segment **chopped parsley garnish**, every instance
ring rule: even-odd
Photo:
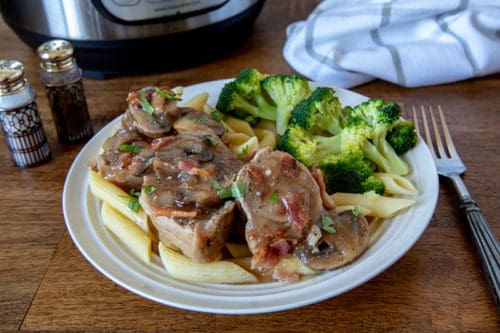
[[[146,94],[143,90],[141,93],[141,97],[138,100],[139,103],[144,111],[150,115],[152,115],[153,114],[155,110],[154,108],[147,99]]]
[[[249,144],[247,144],[242,147],[242,148],[238,150],[237,155],[238,158],[242,158],[246,156],[247,156],[249,147]]]
[[[213,146],[219,145],[218,144],[219,142],[213,137],[212,136],[207,134],[207,135],[204,136],[204,137],[207,141],[209,143]]]
[[[139,202],[139,198],[141,194],[141,190],[142,192],[143,191],[148,195],[149,195],[156,191],[156,187],[152,185],[148,185],[150,186],[142,186],[140,191],[136,191],[135,189],[131,189],[128,194],[129,194],[128,207],[134,211],[134,212],[138,212],[140,210],[141,206]]]
[[[331,234],[335,234],[336,232],[335,228],[333,226],[333,220],[330,216],[326,215],[322,215],[321,221],[322,223],[322,229],[327,232]]]
[[[204,123],[208,121],[210,119],[206,116],[197,116],[195,117],[191,117],[190,119],[195,122],[200,123]]]
[[[145,194],[150,195],[154,192],[156,191],[156,187],[153,185],[149,185],[147,186],[143,186],[141,187],[142,191],[144,191]]]
[[[353,215],[357,217],[362,213],[362,207],[358,205],[355,205],[352,210]]]
[[[138,212],[141,207],[140,203],[139,202],[140,191],[136,191],[133,189],[132,188],[129,192],[129,196],[128,207],[134,211],[134,212]]]
[[[134,154],[138,154],[144,149],[142,148],[134,145],[128,144],[120,144],[118,148],[120,152],[131,152]]]
[[[181,98],[174,93],[160,88],[159,87],[155,87],[155,91],[159,94],[167,99],[174,100],[181,100]]]
[[[230,198],[239,198],[244,196],[246,189],[246,184],[240,181],[237,181],[227,188],[225,188],[216,180],[212,180],[212,185],[217,194],[221,199]]]
[[[278,202],[278,191],[277,190],[273,191],[273,192],[270,197],[270,202],[274,204],[277,204]]]

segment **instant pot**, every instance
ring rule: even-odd
[[[71,42],[75,49],[75,57],[84,71],[84,75],[97,78],[119,75],[162,71],[176,69],[207,61],[241,44],[248,36],[265,0],[0,0],[1,10],[5,22],[24,42],[34,49],[44,42],[51,39],[63,39]]]

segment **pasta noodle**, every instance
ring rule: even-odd
[[[335,212],[335,213],[339,214],[344,211],[350,210],[354,210],[356,206],[359,206],[361,209],[360,213],[366,216],[370,216],[372,215],[372,211],[369,209],[368,208],[357,205],[336,205],[334,210]]]
[[[191,107],[199,111],[204,111],[204,106],[206,105],[209,95],[209,94],[205,92],[203,93],[198,94],[190,99],[190,100],[183,104],[183,106],[187,107]]]
[[[90,169],[89,172],[89,186],[93,195],[102,201],[107,203],[119,212],[133,221],[144,231],[149,234],[151,234],[151,230],[149,226],[148,217],[142,208],[137,212],[134,211],[128,207],[128,204],[130,196],[124,191],[116,185],[106,180],[97,172]]]
[[[240,258],[249,257],[252,255],[249,249],[247,244],[235,243],[226,243],[226,247],[233,259],[234,258]]]
[[[104,225],[116,236],[120,239],[124,245],[128,248],[139,258],[145,262],[151,262],[152,244],[152,238],[137,225],[110,206],[107,202],[104,202],[101,210],[101,215]]]
[[[413,196],[418,195],[418,191],[415,186],[411,182],[411,181],[404,177],[400,176],[396,174],[384,173],[374,173],[374,177],[382,181],[383,181],[385,187],[386,193],[390,194],[403,195],[409,195]]]
[[[255,134],[252,128],[248,122],[232,117],[228,117],[225,121],[235,132],[239,133],[243,133],[251,137],[256,135]]]
[[[208,263],[196,263],[183,255],[167,247],[161,242],[159,242],[159,253],[164,266],[171,276],[178,279],[183,280],[199,282],[232,284],[253,283],[259,282],[256,277],[238,265],[230,261],[224,260]]]
[[[337,205],[342,206],[359,206],[363,209],[366,209],[370,211],[369,216],[384,218],[391,218],[395,216],[415,204],[415,200],[411,199],[391,197],[378,195],[371,195],[352,193],[346,193],[338,192],[331,195],[332,198]]]
[[[259,142],[256,136],[254,136],[250,138],[245,142],[237,146],[232,147],[233,152],[239,157],[237,158],[243,158],[249,156],[251,156],[259,147]]]
[[[276,137],[274,133],[270,130],[269,129],[257,128],[253,128],[253,130],[258,139],[259,143],[258,144],[259,148],[270,147],[276,148]]]

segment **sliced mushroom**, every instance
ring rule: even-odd
[[[366,218],[361,214],[355,214],[349,210],[336,215],[331,212],[324,212],[330,217],[332,222],[330,232],[322,230],[321,237],[308,237],[308,241],[299,246],[295,249],[295,253],[309,268],[320,270],[332,270],[343,266],[353,261],[357,258],[366,250],[369,240],[369,227]]]
[[[158,138],[166,135],[172,128],[173,121],[178,117],[178,111],[176,101],[165,98],[155,91],[154,87],[148,87],[136,92],[130,93],[128,98],[129,106],[125,115],[131,118],[136,129],[142,134],[151,138]],[[141,103],[149,103],[149,105],[154,111],[150,115]]]
[[[224,126],[219,122],[215,120],[208,114],[204,112],[188,107],[179,107],[179,117],[175,120],[173,124],[173,128],[178,132],[190,131],[199,130],[210,130],[214,132],[217,136],[221,136],[224,134],[225,130]]]

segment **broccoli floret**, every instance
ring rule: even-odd
[[[323,172],[327,192],[331,194],[337,192],[362,193],[373,191],[382,195],[385,191],[384,183],[380,180],[376,179],[373,175],[374,170],[370,162],[366,160],[362,151],[358,150],[344,150],[339,153],[327,155],[321,162],[319,166]]]
[[[347,127],[343,129],[340,135],[342,144],[341,150],[348,151],[357,149],[361,150],[366,158],[378,166],[382,171],[404,175],[409,172],[409,166],[402,158],[397,155],[385,139],[385,135],[382,127],[378,127],[376,130],[366,125],[356,125],[358,126]]]
[[[417,143],[418,137],[415,127],[415,125],[412,121],[406,120],[400,120],[394,124],[394,125],[389,131],[386,138],[389,143],[394,149],[397,154],[400,155],[404,154],[414,147]]]
[[[223,86],[216,105],[217,110],[223,113],[232,115],[240,119],[246,120],[254,124],[258,118],[273,120],[276,120],[276,112],[274,107],[262,105],[258,105],[256,99],[252,99],[245,96],[239,91],[236,81],[231,81]]]
[[[276,128],[278,134],[283,135],[287,127],[293,109],[299,102],[308,97],[311,91],[308,81],[303,77],[296,75],[278,75],[270,75],[261,81],[261,87],[266,93],[277,108],[276,117]]]
[[[324,134],[335,135],[339,134],[345,124],[346,118],[346,111],[342,107],[339,100],[335,95],[334,89],[326,87],[317,87],[307,98],[303,100],[293,109],[289,123],[292,125],[297,125],[314,134]]]
[[[396,152],[387,140],[387,135],[389,131],[399,120],[402,112],[399,106],[393,102],[386,102],[381,99],[372,99],[353,107],[346,126],[362,149],[366,157],[378,165],[383,171],[400,175],[406,175],[410,170],[409,165]]]
[[[287,152],[308,167],[318,164],[326,155],[339,152],[341,144],[340,141],[340,136],[333,136],[327,137],[315,135],[312,134],[300,127],[291,125],[287,127],[285,132],[278,142],[276,149]]]
[[[240,72],[236,78],[223,86],[216,105],[216,109],[223,113],[231,115],[237,118],[242,119],[254,124],[260,119],[265,119],[275,121],[278,133],[283,134],[286,128],[292,110],[299,102],[310,94],[310,88],[307,80],[299,76],[293,75],[269,75],[260,73],[256,68],[246,68]]]
[[[362,182],[362,187],[363,191],[362,193],[370,192],[372,191],[378,194],[383,195],[385,191],[385,185],[383,181],[373,176],[370,176]]]
[[[238,76],[236,77],[234,81],[236,85],[238,90],[243,96],[247,97],[251,97],[256,94],[260,94],[260,82],[269,75],[261,73],[255,68],[245,68],[239,72]]]
[[[371,99],[356,106],[351,109],[350,116],[348,121],[351,126],[365,123],[372,127],[379,125],[389,126],[398,121],[402,113],[401,108],[394,102],[387,102],[379,98],[377,99]]]

